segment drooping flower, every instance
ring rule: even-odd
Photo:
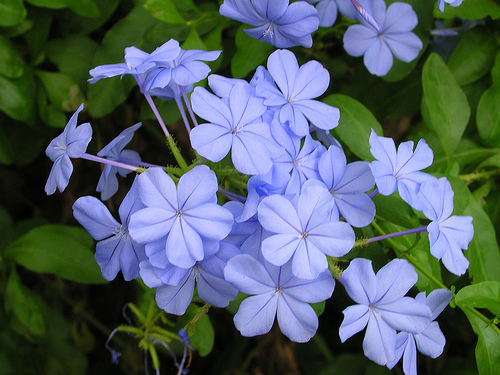
[[[144,246],[134,241],[130,236],[128,230],[131,215],[135,212],[144,207],[139,198],[136,180],[127,194],[119,207],[119,214],[122,225],[114,219],[104,204],[96,198],[89,196],[79,198],[73,205],[73,213],[75,218],[89,233],[95,240],[99,241],[96,246],[95,259],[101,269],[104,278],[109,281],[113,280],[121,269],[125,281],[128,281],[139,277],[139,263],[146,258]]]
[[[467,248],[474,235],[474,228],[472,224],[472,217],[451,215],[453,211],[453,203],[454,193],[448,180],[444,177],[437,180],[432,180],[423,182],[418,193],[418,197],[422,204],[425,216],[432,221],[427,227],[429,237],[431,254],[439,260],[442,259],[444,265],[451,272],[457,275],[463,275],[467,270],[469,262],[461,250]]]
[[[323,301],[331,297],[335,283],[330,272],[326,271],[320,274],[317,278],[310,280],[299,279],[292,274],[290,262],[280,267],[275,266],[264,260],[260,261],[248,254],[241,254],[229,260],[224,270],[225,279],[242,292],[251,295],[242,302],[234,318],[235,325],[242,335],[246,337],[260,335],[269,332],[273,325],[276,315],[281,332],[294,342],[307,342],[314,336],[318,327],[318,319],[316,314],[309,304]]]
[[[134,163],[139,163],[141,159],[137,152],[130,150],[122,150],[131,140],[135,131],[141,126],[141,122],[122,131],[119,135],[100,151],[97,155],[104,158],[121,162]],[[123,178],[132,171],[130,170],[116,167],[109,164],[105,164],[96,189],[101,195],[101,200],[107,200],[117,192],[118,188],[118,180],[116,176],[118,172]]]
[[[396,331],[400,330],[417,334],[423,331],[429,326],[431,319],[431,312],[428,306],[405,295],[418,279],[418,275],[414,269],[406,260],[398,259],[393,260],[385,266],[375,275],[370,260],[356,257],[342,274],[340,279],[350,297],[359,304],[350,306],[343,311],[344,319],[339,329],[340,340],[343,342],[367,326],[363,347],[365,355],[374,362],[383,365],[393,361],[396,355]]]
[[[73,168],[70,158],[80,158],[85,153],[92,136],[92,129],[90,123],[84,123],[77,127],[78,114],[83,110],[83,103],[72,116],[64,129],[62,134],[52,140],[46,149],[46,155],[54,162],[45,187],[45,191],[47,195],[53,194],[57,187],[61,193],[68,184]]]
[[[295,2],[289,5],[289,0],[225,0],[220,8],[220,14],[224,16],[252,26],[257,26],[256,28],[244,30],[248,35],[270,44],[279,48],[288,48],[299,45],[309,48],[312,46],[312,40],[311,33],[318,29],[319,19],[317,10],[311,5],[303,1]]]
[[[418,23],[417,15],[409,4],[396,2],[391,4],[387,9],[384,0],[374,0],[372,4],[373,18],[380,27],[379,31],[370,23],[361,18],[362,25],[353,25],[349,27],[344,35],[344,47],[347,53],[356,57],[364,55],[364,63],[368,70],[374,75],[383,76],[387,74],[392,66],[393,62],[393,55],[400,60],[405,62],[409,62],[415,59],[424,45],[417,35],[411,32]]]

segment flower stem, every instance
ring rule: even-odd
[[[195,127],[198,126],[198,123],[194,114],[190,103],[186,93],[184,87],[180,86],[180,90],[187,109],[189,113]]]
[[[170,135],[166,137],[169,148],[170,146],[171,151],[179,166],[182,170],[186,170],[188,167],[188,165],[182,156],[180,150],[177,145],[173,137],[173,136]]]
[[[188,134],[190,133],[191,129],[190,125],[188,121],[184,107],[181,99],[177,97],[175,97],[175,101],[177,105]]]
[[[496,169],[492,170],[484,170],[479,172],[477,171],[473,172],[469,174],[459,175],[459,178],[467,184],[467,185],[476,180],[483,179],[487,179],[495,175],[500,174],[500,169]]]
[[[427,231],[427,226],[423,226],[421,227],[415,228],[403,231],[387,234],[375,237],[370,238],[366,240],[366,244],[387,239],[401,236],[406,235],[424,232]]]
[[[120,168],[122,168],[137,172],[140,172],[144,169],[142,168],[119,162],[96,156],[85,153],[80,157],[83,159],[100,163],[111,165]]]
[[[148,92],[144,92],[143,89],[143,81],[141,76],[139,75],[134,75],[134,76],[139,87],[141,91],[145,97],[160,125],[165,135],[165,137],[169,137],[170,135],[164,123],[162,118],[159,113],[155,104],[151,96]]]

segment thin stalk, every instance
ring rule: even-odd
[[[174,140],[173,136],[169,135],[168,137],[167,135],[167,142],[171,150],[173,155],[177,162],[179,166],[182,170],[186,170],[188,167],[188,165],[182,156],[180,151],[176,144],[175,140]]]
[[[189,113],[195,127],[198,126],[198,123],[194,114],[190,103],[186,93],[184,87],[180,86],[180,90],[187,109]]]
[[[188,121],[187,117],[181,98],[175,97],[175,101],[177,105],[188,134],[190,133],[191,129],[190,125]]]
[[[165,135],[165,137],[169,137],[170,135],[163,121],[162,117],[161,117],[153,100],[149,93],[143,91],[143,81],[141,75],[134,75],[134,76],[139,87],[141,91],[145,97],[148,103],[159,123]]]
[[[123,163],[96,156],[89,154],[85,153],[80,157],[83,159],[96,162],[110,165],[126,169],[137,172],[141,172],[141,168],[135,167],[128,164]]]

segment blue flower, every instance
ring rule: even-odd
[[[349,296],[359,304],[350,306],[343,311],[344,319],[339,329],[340,340],[343,342],[367,326],[363,347],[365,355],[373,361],[381,365],[385,365],[395,359],[396,341],[396,331],[399,330],[413,333],[420,333],[429,326],[431,318],[431,311],[427,306],[405,295],[418,279],[418,275],[414,269],[406,260],[398,259],[393,260],[385,266],[375,275],[370,260],[358,258],[351,261],[349,266],[342,274],[340,281],[344,286]]]
[[[283,265],[292,257],[292,271],[295,276],[304,279],[314,279],[322,272],[326,270],[328,266],[326,255],[337,257],[343,256],[351,250],[355,240],[355,235],[348,223],[328,221],[333,204],[329,191],[319,186],[312,186],[308,188],[304,187],[298,198],[297,209],[293,206],[291,202],[282,196],[274,195],[264,198],[258,208],[258,218],[263,228],[274,233],[262,242],[262,252],[266,260],[277,266]]]
[[[319,27],[331,27],[335,23],[337,16],[337,0],[305,0],[311,4],[317,3],[316,7],[320,20]]]
[[[268,58],[267,69],[277,85],[270,83],[266,80],[262,80],[257,84],[256,93],[265,99],[264,104],[268,106],[278,106],[277,113],[280,123],[287,124],[295,134],[302,137],[310,133],[308,120],[317,127],[324,130],[329,130],[337,127],[340,117],[339,109],[313,99],[322,95],[328,87],[330,79],[328,71],[318,61],[310,61],[300,67],[294,54],[287,50],[277,50]]]
[[[95,259],[101,269],[104,278],[109,281],[113,280],[121,269],[124,279],[128,281],[139,277],[139,263],[146,258],[144,247],[133,240],[130,236],[128,231],[128,227],[131,215],[143,207],[139,198],[137,188],[137,182],[135,181],[119,208],[119,214],[122,224],[121,224],[114,219],[104,204],[96,198],[89,196],[79,198],[73,205],[73,213],[75,218],[89,233],[95,240],[99,241],[96,246]]]
[[[76,127],[78,115],[83,109],[83,103],[72,116],[64,129],[62,134],[52,140],[46,149],[46,155],[54,162],[45,187],[45,191],[47,195],[53,194],[57,187],[61,193],[68,184],[73,168],[70,158],[79,158],[84,154],[92,136],[92,129],[89,122]]]
[[[426,173],[419,171],[431,165],[433,161],[433,152],[423,139],[419,141],[414,152],[413,149],[414,144],[412,141],[404,142],[400,144],[397,151],[393,140],[389,138],[377,136],[373,129],[372,130],[369,141],[371,147],[370,151],[377,161],[370,163],[370,167],[376,183],[379,193],[383,195],[390,195],[397,190],[404,201],[417,210],[422,210],[421,204],[417,196],[418,191],[422,182],[428,180],[434,180],[434,177]]]
[[[190,133],[190,138],[193,148],[202,156],[214,162],[221,161],[231,149],[231,157],[235,168],[242,173],[253,175],[263,174],[269,171],[272,166],[271,153],[270,149],[271,137],[269,125],[263,122],[261,117],[266,110],[262,100],[254,96],[252,88],[248,83],[238,82],[231,89],[228,101],[219,98],[200,87],[196,88],[191,97],[194,113],[211,122],[195,127]]]
[[[187,269],[205,258],[205,251],[206,241],[220,241],[228,235],[233,223],[233,216],[228,210],[216,204],[217,180],[216,174],[206,166],[196,166],[180,178],[177,189],[173,180],[160,168],[150,168],[138,177],[140,198],[146,207],[132,215],[129,227],[130,233],[133,239],[140,243],[150,243],[161,240],[165,240],[164,247],[168,261],[173,265]]]
[[[419,191],[418,196],[423,206],[423,212],[427,218],[433,221],[426,227],[429,234],[430,248],[431,254],[439,260],[442,259],[444,265],[451,272],[457,275],[461,275],[465,273],[468,267],[469,262],[461,250],[467,248],[474,235],[474,228],[472,224],[472,217],[468,216],[451,216],[453,209],[453,200],[454,194],[450,184],[446,178],[441,178],[438,180],[434,180],[423,182]]]
[[[319,25],[319,19],[317,11],[313,6],[303,1],[301,1],[289,4],[289,0],[225,0],[220,8],[220,14],[224,16],[252,26],[257,26],[256,28],[244,30],[248,35],[270,44],[279,48],[288,48],[299,45],[309,48],[312,46],[312,40],[311,33],[317,30]]]
[[[445,7],[445,3],[447,3],[451,6],[454,7],[458,7],[464,1],[462,0],[439,0],[438,3],[438,7],[442,13],[443,12],[444,12]]]
[[[348,54],[356,57],[364,55],[364,62],[368,70],[374,75],[383,76],[388,73],[393,63],[393,55],[400,60],[407,62],[414,60],[418,55],[423,46],[422,41],[410,31],[417,25],[418,21],[416,14],[410,5],[405,3],[394,3],[389,6],[386,13],[386,6],[384,0],[373,0],[373,18],[381,28],[378,31],[372,24],[362,20],[363,24],[359,25],[353,25],[348,28],[344,36],[344,47]]]
[[[276,315],[281,332],[291,340],[297,342],[307,342],[314,336],[318,327],[318,319],[316,314],[309,304],[323,301],[331,297],[335,284],[330,271],[325,271],[316,278],[311,280],[302,280],[292,275],[290,262],[279,268],[265,261],[261,263],[255,258],[247,254],[241,254],[229,260],[224,270],[225,278],[243,293],[251,295],[242,302],[234,318],[235,326],[244,337],[260,335],[269,332],[273,325]]]
[[[127,163],[139,163],[141,159],[137,152],[123,149],[131,140],[135,131],[141,126],[141,122],[128,128],[123,131],[97,154],[98,156],[103,157],[109,160],[119,161]],[[101,195],[101,200],[107,200],[117,192],[118,188],[118,180],[116,176],[118,172],[123,178],[132,171],[123,168],[119,168],[108,164],[105,164],[96,189]]]
[[[388,369],[392,369],[403,355],[403,370],[406,375],[417,375],[417,350],[423,354],[435,359],[442,354],[446,340],[437,322],[432,321],[428,327],[420,333],[416,334],[405,332],[398,333],[396,337],[396,355],[395,360],[387,364]],[[450,302],[453,296],[451,291],[444,289],[438,289],[433,291],[426,297],[424,292],[419,293],[415,299],[418,302],[427,305],[431,311],[431,320],[435,320],[438,316]]]

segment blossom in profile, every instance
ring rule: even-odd
[[[396,331],[403,331],[416,334],[422,332],[429,326],[431,319],[431,312],[428,306],[405,295],[418,280],[418,276],[414,268],[404,259],[394,259],[375,274],[370,260],[356,257],[342,274],[340,280],[350,297],[359,304],[347,307],[343,312],[344,319],[339,329],[339,335],[342,343],[367,326],[363,345],[363,349],[366,356],[373,361],[381,365],[385,365],[396,358]]]
[[[442,259],[443,263],[448,270],[454,274],[459,275],[463,275],[467,270],[469,262],[461,250],[467,248],[474,235],[474,228],[472,224],[472,217],[468,216],[451,216],[454,207],[453,203],[454,193],[448,180],[444,177],[437,180],[432,180],[422,183],[419,191],[418,196],[423,206],[423,212],[428,219],[432,220],[427,229],[429,236],[431,254],[439,260]]]
[[[317,30],[319,25],[319,19],[317,10],[311,5],[304,1],[300,1],[289,4],[289,0],[225,0],[220,8],[220,14],[224,16],[252,26],[257,26],[254,28],[244,30],[248,35],[270,44],[278,48],[289,48],[299,45],[309,48],[312,46],[312,40],[311,33]]]
[[[85,153],[92,136],[92,129],[90,123],[84,123],[77,127],[78,114],[83,110],[83,103],[72,116],[64,129],[62,134],[52,140],[46,149],[46,155],[54,162],[45,187],[45,191],[47,195],[53,194],[57,187],[61,193],[68,184],[73,168],[70,158],[80,158]]]
[[[228,261],[224,271],[225,279],[243,293],[251,295],[240,304],[238,311],[233,318],[236,327],[244,337],[261,335],[270,331],[277,315],[278,324],[282,333],[294,342],[307,342],[314,336],[318,327],[318,317],[309,303],[318,303],[330,298],[333,292],[335,284],[330,271],[322,272],[316,279],[304,280],[296,277],[292,274],[290,261],[282,266],[275,266],[264,260],[260,261],[248,254],[242,254],[234,257]]]
[[[463,0],[439,0],[438,3],[438,7],[442,13],[443,11],[444,13],[445,3],[446,3],[453,7],[457,7],[462,4]]]
[[[364,18],[360,18],[361,24],[353,25],[349,27],[344,35],[343,41],[346,52],[352,56],[364,56],[364,63],[370,73],[379,76],[383,76],[387,74],[393,65],[393,55],[400,60],[405,62],[409,62],[415,59],[424,45],[417,35],[411,32],[418,23],[417,15],[409,4],[397,2],[390,5],[387,9],[384,0],[374,0],[372,4],[373,18],[380,29],[378,30],[374,27],[375,23],[366,21]]]

